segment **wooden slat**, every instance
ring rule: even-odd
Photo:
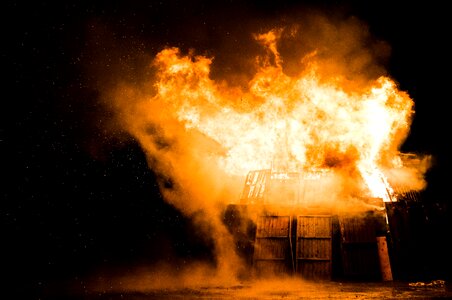
[[[375,219],[371,217],[339,217],[339,222],[341,237],[341,254],[344,275],[349,277],[366,278],[378,278],[379,273],[378,262],[378,257],[376,239],[376,227]]]
[[[253,171],[250,171],[247,175],[242,193],[241,200],[241,204],[254,204],[263,203],[269,176],[271,170],[257,170]]]
[[[256,228],[256,235],[253,259],[254,268],[258,276],[267,275],[277,275],[290,273],[290,256],[291,252],[290,241],[290,227],[291,217],[287,216],[260,216],[257,221]]]
[[[332,220],[331,216],[298,216],[297,219],[296,270],[303,278],[310,279],[331,279],[332,265]]]
[[[290,216],[266,216],[264,217],[260,217],[258,221],[257,226],[256,237],[289,237],[289,226]]]

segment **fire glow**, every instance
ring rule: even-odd
[[[322,68],[316,62],[316,52],[304,58],[308,67],[296,76],[287,76],[283,70],[283,61],[278,51],[279,30],[274,30],[254,37],[267,50],[267,56],[255,58],[259,69],[244,89],[228,87],[224,82],[216,82],[208,77],[213,60],[204,56],[182,55],[178,48],[169,48],[162,51],[156,56],[155,63],[158,69],[156,94],[149,102],[164,103],[187,130],[196,130],[221,145],[222,153],[209,153],[219,167],[228,174],[243,176],[250,170],[269,169],[279,172],[301,172],[305,170],[323,170],[343,168],[358,172],[367,186],[369,196],[389,201],[395,201],[392,189],[382,170],[396,167],[400,160],[398,149],[408,134],[412,116],[414,103],[407,93],[398,90],[396,83],[388,77],[382,76],[366,84],[353,86],[353,82],[348,82],[346,89],[342,85],[347,79],[339,73],[328,81],[322,80]]]
[[[235,283],[240,276],[248,276],[248,265],[237,249],[234,236],[224,222],[224,213],[231,204],[258,204],[249,211],[253,216],[263,213],[267,204],[273,205],[282,213],[289,215],[311,208],[329,214],[362,214],[372,210],[381,211],[387,201],[397,201],[398,191],[420,191],[426,187],[424,176],[429,166],[429,157],[405,153],[400,150],[409,133],[414,111],[414,102],[385,71],[379,59],[387,55],[380,43],[375,43],[363,24],[354,20],[331,20],[319,14],[300,20],[300,25],[285,25],[253,35],[243,42],[242,50],[225,57],[198,55],[197,51],[166,47],[154,56],[143,85],[138,81],[120,83],[106,94],[109,106],[113,97],[119,124],[138,141],[146,154],[150,168],[155,172],[163,198],[196,224],[196,233],[211,240],[212,261],[200,262],[203,283],[212,278],[223,283]],[[265,194],[265,201],[244,201],[245,190],[258,181],[249,174],[263,174],[273,184]],[[187,266],[188,277],[192,276],[194,267]]]

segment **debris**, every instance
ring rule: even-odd
[[[412,287],[428,287],[443,288],[445,285],[445,281],[443,280],[434,280],[432,281],[427,283],[423,282],[419,282],[409,283],[409,286]]]

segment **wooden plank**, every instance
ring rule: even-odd
[[[276,259],[285,259],[287,255],[288,241],[286,240],[274,239],[270,239],[266,238],[257,240],[257,243],[255,251],[255,260]]]
[[[381,277],[383,281],[393,281],[391,266],[389,257],[387,241],[386,242],[386,237],[382,236],[378,236],[380,237],[377,237],[378,254],[380,266]]]
[[[268,276],[286,274],[290,273],[291,253],[290,239],[291,217],[289,216],[261,216],[257,218],[256,230],[256,234],[253,261],[254,268],[257,276]]]
[[[332,220],[331,216],[317,215],[308,215],[306,216],[298,216],[297,219],[296,270],[304,279],[331,279],[332,271]]]
[[[270,170],[256,170],[254,171],[250,171],[247,175],[242,193],[241,200],[241,204],[262,204],[264,200],[264,195],[266,191],[266,186],[268,182],[268,179],[270,175]]]
[[[263,216],[258,219],[257,226],[256,237],[284,237],[289,238],[289,226],[290,216]]]
[[[360,216],[349,217],[341,216],[339,218],[339,222],[341,238],[341,253],[343,270],[345,277],[366,278],[379,278],[379,271],[377,247],[376,240],[376,225],[374,217]]]

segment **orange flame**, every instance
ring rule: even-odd
[[[316,53],[311,53],[307,70],[296,76],[288,76],[283,71],[282,62],[277,46],[280,31],[274,30],[255,37],[268,51],[268,55],[257,59],[259,70],[249,82],[245,90],[229,87],[225,84],[213,81],[209,76],[212,59],[202,56],[182,55],[177,48],[165,49],[158,54],[155,61],[158,68],[157,93],[150,101],[162,101],[175,112],[175,117],[184,124],[187,130],[197,130],[221,145],[224,151],[221,155],[212,153],[220,167],[229,174],[244,175],[250,170],[265,169],[289,172],[318,169],[332,169],[346,166],[358,171],[366,184],[370,195],[388,201],[394,200],[392,190],[382,169],[394,167],[394,161],[400,161],[398,149],[408,133],[413,110],[413,102],[406,92],[398,90],[394,81],[384,76],[373,81],[364,88],[348,84],[347,89],[340,85],[345,79],[339,75],[325,82],[321,78],[322,69],[315,61]]]

